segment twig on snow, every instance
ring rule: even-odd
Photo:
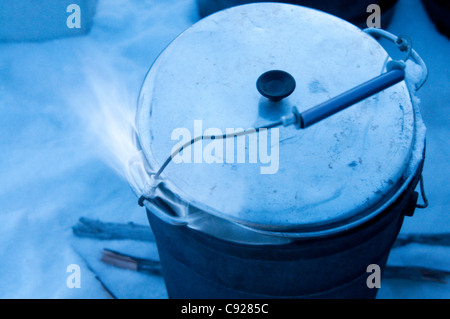
[[[101,260],[103,262],[120,268],[132,270],[140,272],[144,272],[149,274],[161,276],[161,266],[159,261],[150,260],[136,257],[128,255],[112,250],[104,248]]]
[[[155,239],[151,230],[150,226],[139,225],[131,222],[127,224],[113,223],[107,223],[82,217],[81,217],[76,225],[72,227],[73,233],[79,237],[85,237],[105,240],[126,239],[154,242]]]

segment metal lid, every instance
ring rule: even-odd
[[[299,6],[270,3],[259,3],[232,8],[212,15],[200,21],[175,39],[160,56],[150,70],[142,87],[137,118],[139,140],[150,167],[156,171],[181,141],[181,135],[189,133],[191,138],[204,134],[225,134],[227,129],[252,128],[278,120],[295,106],[302,112],[380,74],[388,55],[376,40],[349,23],[325,13]],[[258,229],[282,231],[312,227],[329,227],[365,216],[398,189],[411,157],[414,132],[414,111],[406,84],[402,82],[305,130],[297,130],[292,127],[274,129],[267,135],[269,152],[265,152],[263,143],[258,145],[256,153],[252,150],[251,137],[247,137],[244,163],[239,163],[236,153],[232,164],[227,162],[227,152],[238,151],[238,142],[234,139],[197,142],[184,154],[186,162],[190,151],[191,163],[170,163],[161,175],[165,190],[172,192],[183,202],[216,216]],[[295,91],[281,102],[272,102],[258,92],[256,82],[261,75],[270,70],[282,70],[293,76],[296,84]],[[222,145],[223,154],[212,145]],[[257,140],[261,142],[261,134],[255,133]]]

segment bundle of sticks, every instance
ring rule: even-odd
[[[105,223],[97,220],[93,220],[86,218],[81,218],[78,223],[73,227],[73,231],[76,236],[107,240],[128,239],[151,242],[156,241],[149,226],[144,226],[131,223],[126,224],[112,223]],[[152,260],[133,256],[120,252],[105,248],[103,252],[101,260],[105,263],[117,267],[154,275],[161,276],[161,266],[159,260]],[[415,266],[397,266],[387,265],[383,274],[383,278],[398,279],[404,279],[420,281],[428,281],[440,283],[447,283],[447,280],[450,276],[450,271],[446,270]],[[411,244],[419,244],[450,247],[450,233],[442,233],[438,234],[413,234],[399,235],[394,245],[394,248],[402,247]]]

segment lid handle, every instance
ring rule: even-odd
[[[278,70],[272,70],[262,74],[258,79],[256,84],[257,88],[261,95],[267,98],[273,102],[278,102],[292,94],[295,89],[296,85],[295,79],[288,73],[284,71]]]
[[[349,107],[404,80],[405,76],[404,65],[394,64],[390,64],[391,70],[374,78],[331,99],[301,113],[294,106],[293,114],[283,117],[282,119],[284,126],[295,125],[297,129],[306,128],[343,110]]]

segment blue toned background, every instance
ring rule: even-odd
[[[116,268],[100,262],[101,250],[106,247],[142,257],[158,258],[155,244],[132,241],[104,241],[76,238],[70,229],[82,216],[111,222],[148,224],[144,210],[137,205],[137,199],[122,175],[121,167],[129,148],[125,136],[128,122],[132,121],[139,88],[147,71],[157,56],[173,38],[198,20],[196,0],[99,0],[91,30],[87,35],[40,42],[0,42],[0,298],[109,298],[99,280],[119,298],[166,298],[167,294],[161,277]],[[406,218],[401,234],[450,232],[449,198],[450,158],[449,144],[450,70],[448,66],[450,54],[450,40],[438,33],[418,0],[399,0],[389,31],[410,36],[416,50],[426,62],[430,71],[429,80],[419,93],[422,114],[427,128],[427,153],[424,176],[430,206],[424,210],[417,210],[413,218]],[[431,267],[450,271],[450,247],[413,244],[392,250],[388,264]],[[450,298],[450,284],[406,280],[386,279],[382,283],[378,298]],[[77,263],[81,268],[81,288],[68,289],[66,267]]]

